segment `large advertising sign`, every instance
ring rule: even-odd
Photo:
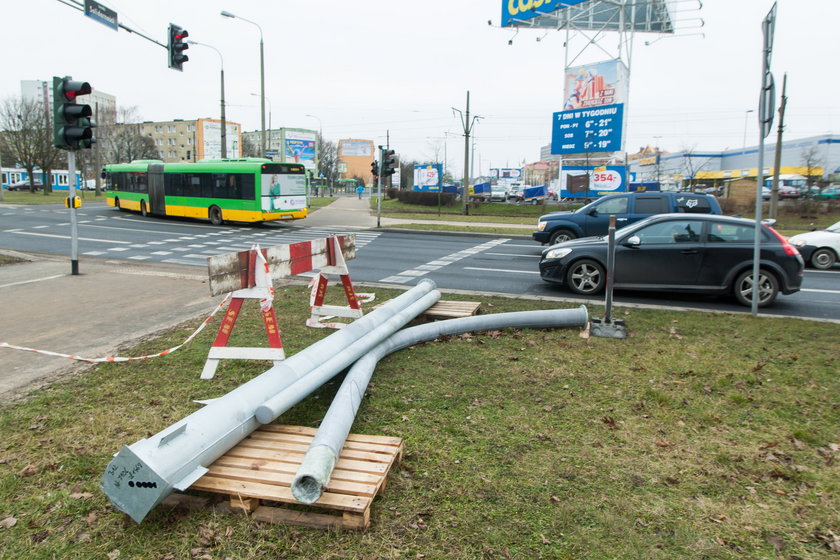
[[[316,149],[316,136],[314,132],[287,130],[285,136],[285,161],[303,164],[306,169],[315,169]]]
[[[532,19],[536,17],[548,14],[561,8],[581,3],[586,0],[502,0],[502,27],[509,26]]]
[[[500,179],[517,179],[521,178],[522,174],[521,168],[490,168],[490,174],[491,178]]]
[[[588,198],[627,191],[627,172],[625,166],[606,166],[602,167],[584,166],[563,166],[560,173],[560,184],[561,190],[560,197],[565,198]]]
[[[414,183],[413,190],[418,191],[439,191],[441,187],[442,171],[442,164],[422,164],[414,166]]]
[[[625,103],[628,97],[629,79],[629,72],[626,66],[619,60],[611,60],[591,64],[567,68],[565,74],[565,98],[563,110],[569,110],[621,103]]]
[[[208,119],[199,119],[199,130],[197,159],[219,159],[223,157],[221,151],[221,121]],[[226,157],[231,158],[236,158],[241,157],[240,144],[240,125],[237,123],[226,122]]]
[[[340,140],[340,156],[354,156],[373,157],[373,143],[368,140]]]
[[[551,154],[575,154],[622,151],[623,111],[624,104],[616,104],[586,109],[569,110],[555,113],[553,116]]]

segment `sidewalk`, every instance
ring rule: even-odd
[[[123,261],[83,260],[79,262],[79,275],[72,276],[69,257],[30,256],[33,260],[25,263],[0,266],[0,342],[92,358],[114,355],[121,348],[151,334],[209,314],[222,298],[209,296],[206,274],[201,268],[157,264],[153,267]],[[0,347],[0,403],[86,366],[84,362]]]
[[[328,206],[315,211],[299,223],[305,226],[351,226],[367,228],[374,228],[378,225],[375,209],[371,210],[370,203],[370,198],[366,196],[361,199],[355,196],[339,197]],[[381,227],[386,228],[393,225],[408,224],[450,225],[459,226],[486,227],[501,227],[511,229],[522,229],[524,234],[529,235],[536,227],[536,219],[534,224],[514,224],[486,222],[477,222],[453,219],[446,220],[403,219],[389,217],[382,215],[379,221]]]

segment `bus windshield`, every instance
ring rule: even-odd
[[[261,187],[261,207],[263,211],[268,212],[305,208],[307,204],[306,197],[307,193],[306,180],[303,166],[297,165],[267,164],[262,166]]]

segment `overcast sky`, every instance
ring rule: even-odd
[[[267,110],[273,127],[322,128],[326,139],[365,138],[384,145],[388,131],[391,146],[406,159],[427,160],[445,152],[453,173],[462,172],[464,148],[462,125],[452,106],[464,111],[468,89],[471,97],[470,113],[483,117],[474,128],[475,174],[491,167],[512,167],[538,160],[540,147],[550,142],[552,113],[563,109],[564,32],[499,28],[502,0],[316,0],[98,0],[118,13],[119,22],[164,44],[169,22],[189,30],[190,39],[214,45],[224,56],[227,120],[241,123],[246,131],[260,129],[259,92],[259,33],[255,24],[219,16],[223,9],[259,24],[264,36]],[[770,0],[704,0],[702,9],[679,14],[677,37],[636,34],[632,52],[625,150],[632,153],[648,143],[669,151],[737,148],[758,143],[756,112],[761,76],[761,22],[774,3]],[[116,97],[119,106],[134,106],[143,120],[219,118],[219,56],[211,49],[192,45],[183,73],[168,69],[165,48],[121,29],[116,32],[57,0],[17,0],[4,3],[4,25],[0,45],[3,55],[0,98],[20,95],[20,80],[51,80],[53,75],[70,75]],[[780,94],[783,74],[788,73],[786,139],[840,132],[840,32],[840,0],[779,0],[772,68]],[[603,51],[590,49],[575,64],[609,59]],[[618,40],[614,33],[600,40],[613,53]],[[681,0],[674,4],[688,10],[697,6],[696,0]]]

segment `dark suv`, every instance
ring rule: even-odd
[[[607,235],[610,216],[616,216],[616,227],[620,228],[652,215],[668,213],[713,214],[721,214],[720,206],[714,196],[692,193],[668,192],[645,192],[643,193],[624,193],[605,196],[573,212],[556,212],[541,216],[538,223],[538,230],[532,234],[533,239],[543,244],[553,244],[581,237]]]

